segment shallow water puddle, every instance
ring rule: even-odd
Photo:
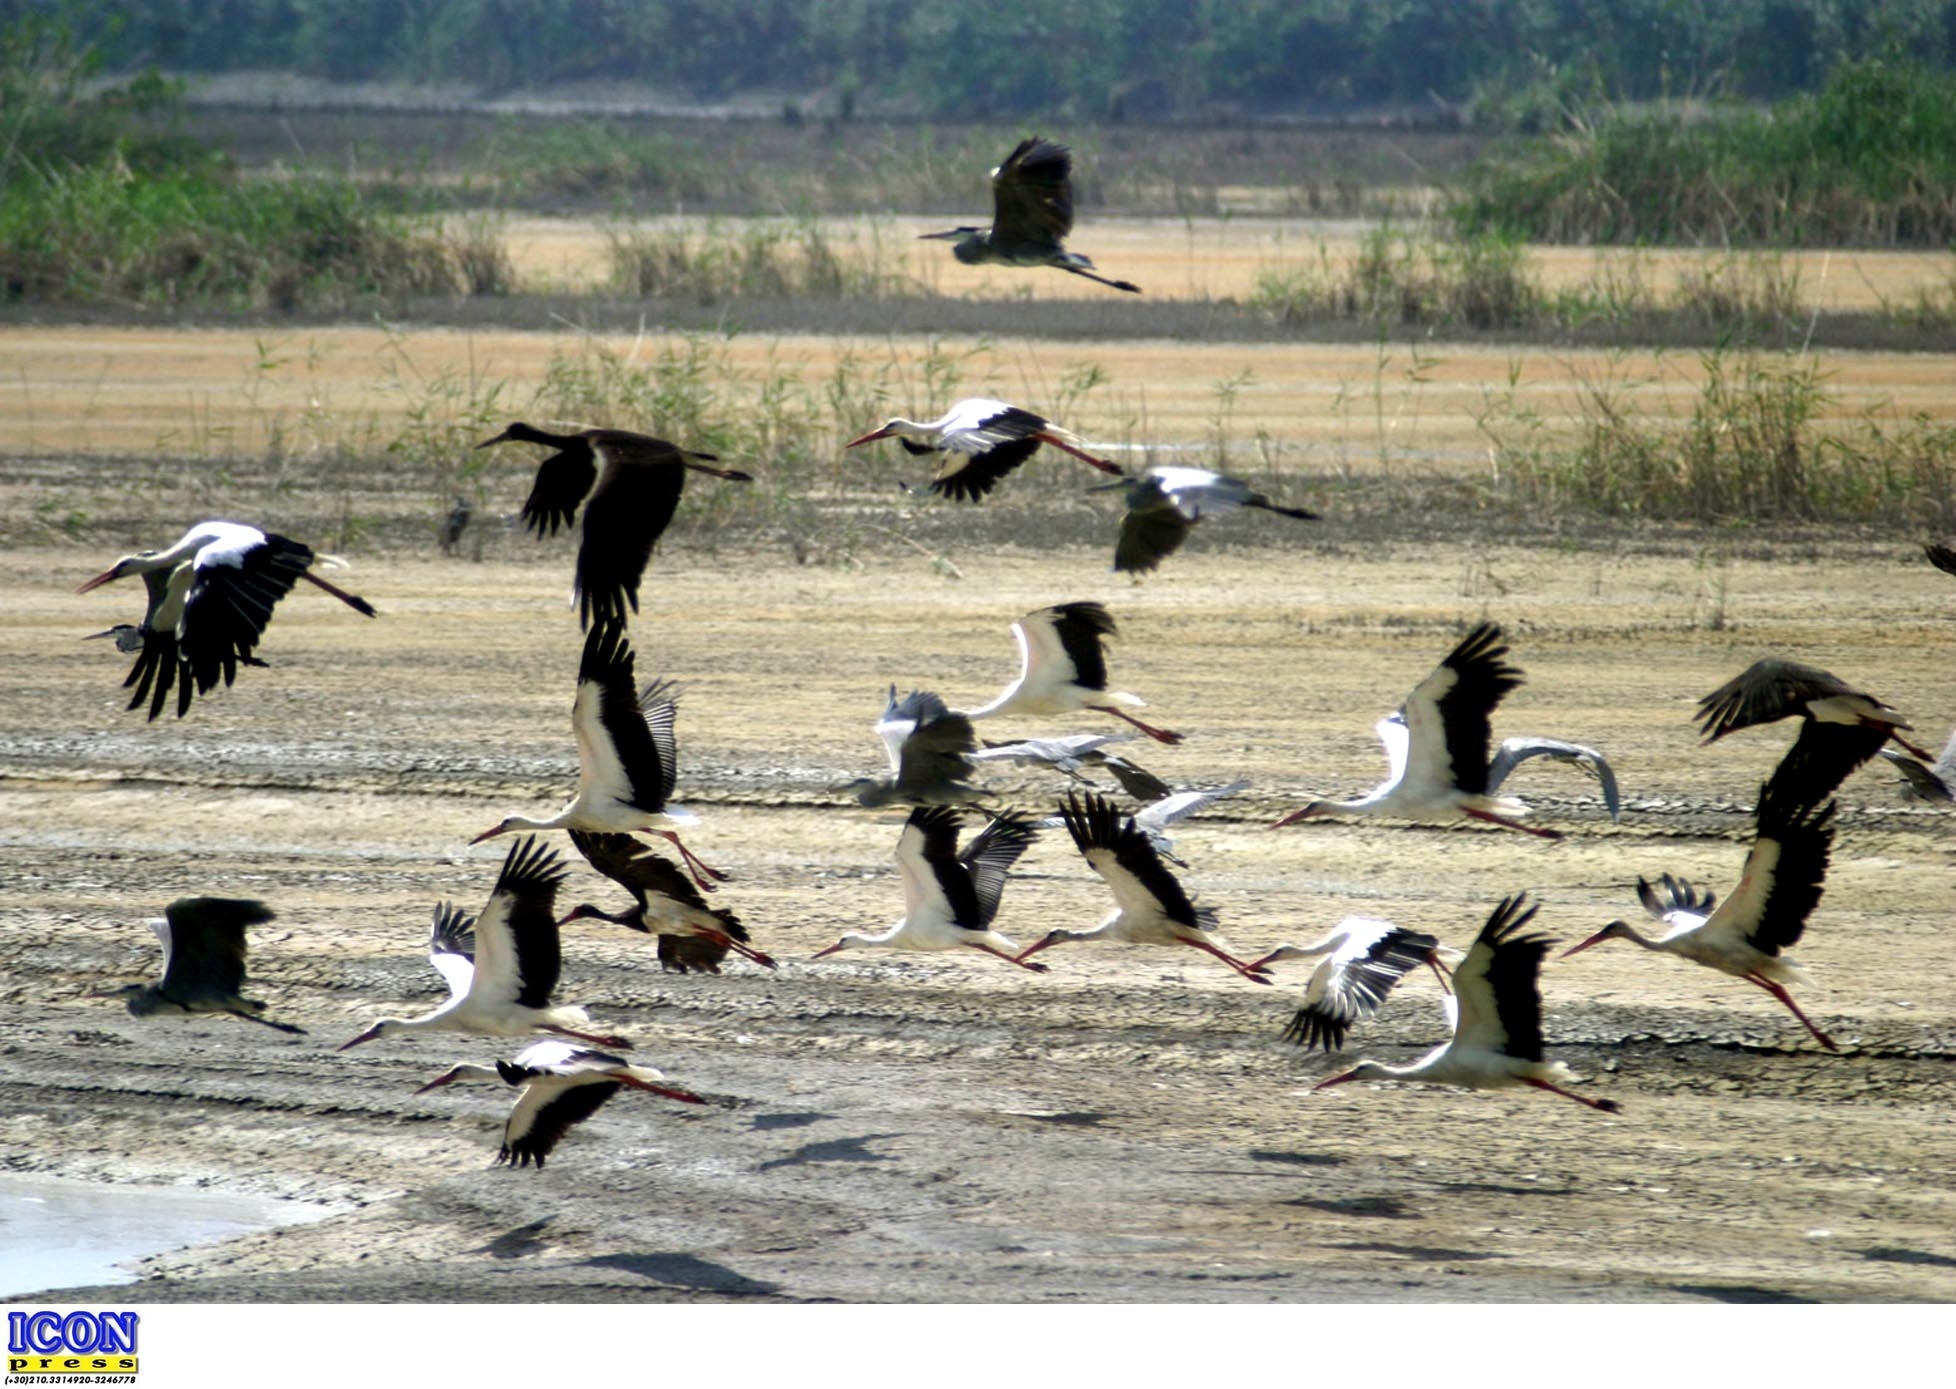
[[[274,1226],[317,1221],[332,1213],[330,1208],[280,1199],[179,1188],[122,1186],[30,1176],[0,1176],[0,1298],[51,1289],[134,1282],[135,1276],[118,1265],[161,1252],[215,1242]]]

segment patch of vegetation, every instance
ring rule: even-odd
[[[925,292],[897,268],[901,263],[885,245],[882,228],[871,225],[865,242],[840,236],[811,218],[788,224],[770,222],[710,223],[703,227],[665,226],[616,228],[609,234],[612,263],[611,287],[616,293],[635,298],[679,298],[711,303],[739,297],[840,299],[876,299]]]
[[[0,298],[47,302],[113,302],[157,307],[212,302],[287,310],[318,305],[342,306],[358,298],[451,292],[460,289],[459,269],[447,243],[437,234],[369,212],[349,184],[242,184],[198,170],[136,175],[117,165],[41,169],[9,182],[0,210]]]
[[[1268,270],[1258,275],[1251,305],[1281,322],[1294,324],[1326,319],[1353,319],[1369,323],[1419,326],[1456,325],[1482,329],[1530,326],[1544,321],[1548,301],[1527,271],[1520,245],[1492,235],[1449,240],[1397,229],[1388,224],[1364,235],[1353,259],[1336,262],[1320,244],[1316,260],[1299,267]]]
[[[1956,426],[1920,415],[1897,422],[1871,411],[1842,423],[1817,362],[1803,354],[1782,358],[1714,351],[1702,357],[1703,379],[1689,417],[1644,409],[1633,393],[1610,381],[1583,384],[1574,433],[1562,432],[1517,406],[1511,394],[1493,400],[1478,423],[1492,443],[1498,492],[1517,505],[1551,516],[1629,517],[1723,523],[1780,521],[1887,522],[1945,528],[1956,518]]]
[[[1312,260],[1259,272],[1250,307],[1279,323],[1298,325],[1347,319],[1383,327],[1550,331],[1612,327],[1627,337],[1650,333],[1744,340],[1792,332],[1811,322],[1812,307],[1803,302],[1799,269],[1776,253],[1718,255],[1687,269],[1669,294],[1659,293],[1643,260],[1635,255],[1599,256],[1597,273],[1582,282],[1552,290],[1543,288],[1521,244],[1489,233],[1448,238],[1429,231],[1406,231],[1387,225],[1366,234],[1351,257],[1337,257],[1321,242]],[[1927,294],[1913,305],[1890,313],[1919,327],[1936,327],[1941,298]]]
[[[438,233],[367,208],[357,187],[338,179],[241,180],[208,150],[134,135],[133,120],[171,106],[181,93],[154,75],[94,91],[88,84],[101,64],[98,51],[77,44],[63,25],[31,14],[0,31],[0,115],[7,143],[0,145],[0,300],[169,306],[205,302],[285,309],[451,291],[497,282],[495,254],[484,255],[479,241],[451,244]]]
[[[1869,62],[1842,68],[1815,95],[1792,97],[1764,111],[1724,109],[1696,119],[1677,109],[1614,112],[1595,122],[1535,143],[1521,159],[1477,165],[1451,211],[1462,231],[1567,243],[1762,246],[1808,245],[1938,247],[1956,241],[1956,74]]]

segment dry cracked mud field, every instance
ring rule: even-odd
[[[1814,977],[1799,997],[1842,1048],[1827,1055],[1772,1000],[1732,979],[1616,945],[1544,969],[1549,1043],[1620,1116],[1537,1095],[1362,1084],[1312,1094],[1333,1063],[1280,1042],[1302,976],[1260,989],[1193,951],[1060,946],[1039,978],[986,958],[852,953],[810,962],[844,930],[881,930],[902,911],[891,855],[901,815],[846,807],[830,787],[877,764],[871,725],[887,685],[935,687],[956,705],[989,697],[1014,672],[1010,619],[1054,600],[1104,599],[1122,624],[1112,670],[1188,741],[1134,755],[1176,784],[1254,783],[1179,835],[1186,879],[1244,953],[1316,936],[1344,913],[1383,915],[1464,946],[1499,897],[1526,888],[1565,941],[1633,911],[1637,875],[1670,872],[1727,892],[1746,852],[1752,796],[1789,737],[1781,727],[1696,747],[1693,701],[1762,653],[1820,663],[1906,709],[1936,747],[1956,714],[1948,667],[1956,588],[1902,538],[1732,546],[1710,565],[1696,540],[1571,544],[1352,538],[1333,521],[1301,538],[1273,529],[1251,549],[1189,548],[1143,586],[1112,578],[1101,547],[961,549],[958,579],[901,550],[844,567],[800,566],[783,548],[662,550],[635,631],[642,672],[680,680],[681,799],[704,818],[689,842],[734,875],[720,894],[782,963],[773,973],[736,961],[719,977],[661,975],[643,938],[593,922],[567,928],[562,992],[711,1104],[695,1110],[628,1093],[569,1135],[543,1172],[489,1169],[507,1101],[487,1087],[412,1094],[451,1062],[497,1055],[489,1042],[427,1036],[333,1050],[379,1015],[425,1012],[440,989],[421,952],[435,902],[483,903],[506,845],[467,841],[505,813],[553,811],[576,775],[567,715],[580,638],[564,603],[569,547],[499,537],[482,561],[376,552],[339,577],[382,610],[372,623],[308,592],[283,604],[260,651],[273,665],[154,725],[121,710],[125,657],[76,637],[132,615],[139,591],[70,592],[111,556],[47,543],[0,552],[1,1125],[7,1170],[125,1184],[204,1186],[318,1203],[326,1219],[142,1261],[134,1285],[88,1290],[87,1301],[1940,1301],[1956,1296],[1951,811],[1906,801],[1879,766],[1847,782],[1827,892],[1797,953]],[[1496,714],[1495,734],[1540,733],[1599,744],[1615,762],[1627,804],[1613,825],[1583,777],[1536,762],[1515,783],[1563,840],[1382,822],[1264,827],[1306,797],[1355,794],[1381,775],[1370,727],[1482,616],[1502,622],[1529,680]],[[151,974],[157,953],[141,919],[191,892],[264,897],[280,916],[254,932],[249,993],[308,1032],[292,1038],[230,1019],[138,1020],[91,991]],[[999,927],[1017,939],[1098,920],[1109,899],[1061,833],[1045,834],[1006,891]],[[1415,977],[1350,1042],[1350,1053],[1405,1062],[1443,1034],[1435,986]],[[1057,777],[993,777],[1000,804],[1051,806]],[[579,862],[562,900],[616,896]]]

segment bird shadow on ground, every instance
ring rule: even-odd
[[[1279,1204],[1310,1209],[1333,1215],[1371,1217],[1394,1219],[1420,1219],[1418,1212],[1408,1209],[1402,1200],[1390,1196],[1375,1196],[1340,1200],[1334,1200],[1300,1197],[1285,1201]]]
[[[1749,1285],[1719,1285],[1675,1284],[1670,1287],[1675,1292],[1726,1303],[1745,1304],[1808,1304],[1817,1300],[1778,1290]]]
[[[1507,1253],[1479,1250],[1460,1250],[1441,1247],[1411,1246],[1383,1243],[1368,1242],[1364,1243],[1344,1243],[1334,1246],[1342,1250],[1398,1255],[1412,1260],[1434,1262],[1473,1262],[1511,1258]]]
[[[1476,1192],[1520,1196],[1574,1196],[1582,1194],[1578,1188],[1567,1186],[1521,1185],[1472,1182],[1443,1182],[1434,1184],[1436,1190],[1450,1192]]]
[[[1870,1261],[1941,1267],[1956,1267],[1956,1258],[1912,1249],[1889,1247],[1877,1247],[1860,1251],[1861,1258]]]
[[[1293,1152],[1278,1150],[1251,1150],[1246,1155],[1253,1161],[1315,1167],[1329,1167],[1343,1165],[1344,1159],[1331,1155]]]
[[[823,1141],[806,1144],[786,1156],[761,1163],[757,1170],[763,1172],[782,1167],[818,1162],[885,1162],[894,1160],[890,1157],[868,1151],[865,1146],[874,1141],[904,1136],[899,1133],[878,1133],[857,1137]]]
[[[750,1123],[750,1131],[764,1131],[805,1127],[821,1121],[836,1117],[818,1112],[794,1112],[756,1115]]]
[[[545,1217],[529,1224],[511,1229],[471,1252],[503,1259],[528,1257],[541,1251],[545,1245],[541,1234],[552,1221],[552,1217]]]
[[[620,1271],[666,1285],[731,1294],[771,1295],[780,1292],[780,1285],[749,1278],[730,1269],[685,1253],[621,1254],[600,1255],[583,1261],[586,1266]]]

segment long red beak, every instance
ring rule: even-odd
[[[1272,829],[1285,827],[1302,821],[1313,814],[1314,808],[1307,806],[1283,816],[1268,827]]]
[[[77,594],[86,593],[112,581],[119,577],[117,568],[112,568],[97,575],[81,584],[73,591]]]
[[[479,834],[470,840],[470,844],[476,844],[505,832],[504,828],[500,824]]]
[[[842,942],[838,941],[837,943],[820,951],[811,957],[811,960],[823,958],[841,951],[844,947]]]
[[[1560,954],[1558,959],[1566,959],[1591,947],[1599,944],[1610,938],[1608,927],[1603,930]]]
[[[1320,1090],[1355,1079],[1356,1071],[1352,1070],[1333,1076],[1322,1081],[1312,1087],[1313,1091]]]
[[[886,428],[879,429],[863,435],[846,444],[844,448],[852,448],[870,442],[890,437],[890,431]]]
[[[335,1050],[343,1051],[373,1039],[379,1034],[379,1027],[371,1028],[340,1046]]]

